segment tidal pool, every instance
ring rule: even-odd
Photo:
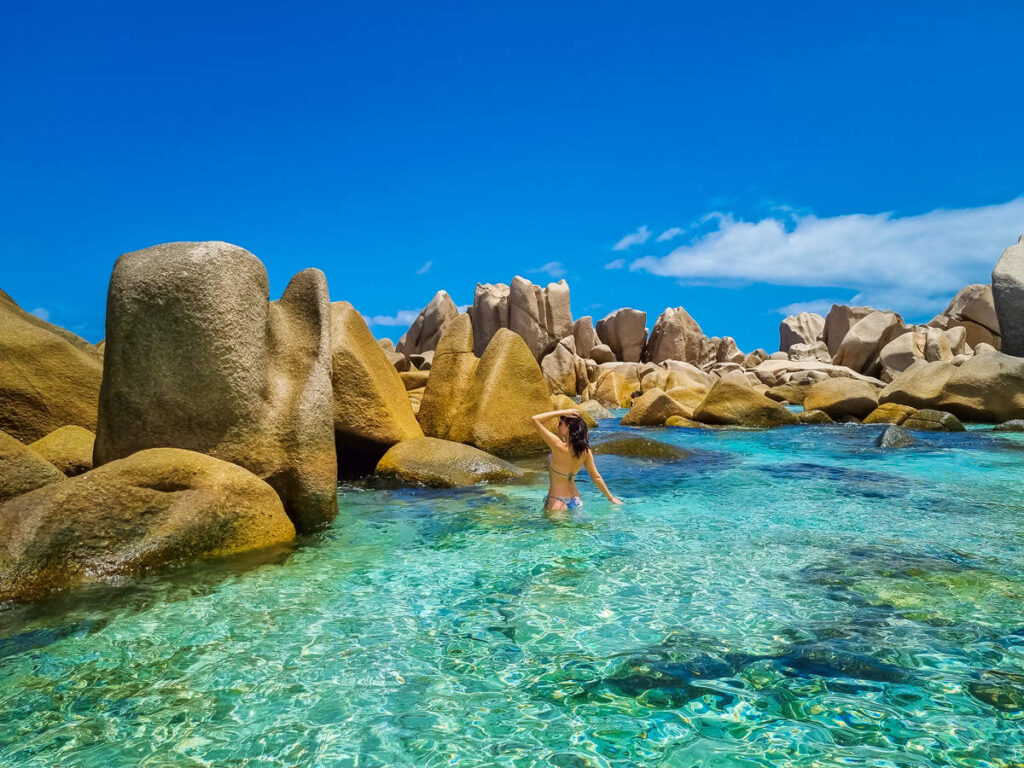
[[[684,446],[693,456],[673,464],[603,455],[598,462],[611,488],[629,503],[611,508],[586,481],[584,514],[560,523],[542,517],[543,475],[530,484],[451,491],[342,487],[334,528],[284,550],[156,574],[130,585],[85,589],[41,605],[0,612],[0,766],[142,766],[1021,766],[1024,757],[1024,437],[977,430],[962,434],[923,435],[917,447],[884,453],[872,445],[878,426],[797,427],[766,431],[623,430],[609,419],[594,439],[631,431]]]

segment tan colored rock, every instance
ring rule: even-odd
[[[833,359],[834,364],[848,367],[853,370],[872,376],[877,376],[881,373],[882,367],[879,361],[879,353],[891,341],[909,330],[897,313],[876,311],[862,318],[847,333]]]
[[[629,408],[632,403],[633,386],[617,371],[605,371],[597,378],[592,398],[607,408]]]
[[[1024,355],[1024,235],[1021,235],[1017,243],[1004,250],[992,273],[992,287],[995,312],[997,316],[1001,339],[1001,351],[1007,354],[1020,357]]]
[[[573,325],[573,335],[576,347],[577,354],[585,358],[589,358],[594,347],[601,343],[594,328],[593,319],[591,316],[584,316],[575,321]],[[613,357],[606,361],[608,362],[612,361]]]
[[[960,325],[946,330],[930,326],[915,326],[908,332],[893,339],[879,352],[879,361],[882,367],[881,378],[886,381],[890,381],[897,375],[919,360],[951,362],[955,356],[964,352],[966,348],[966,329]]]
[[[0,503],[46,485],[65,480],[64,474],[45,458],[12,436],[0,431]]]
[[[376,467],[376,475],[408,485],[422,485],[430,487],[447,488],[508,481],[523,477],[525,472],[517,466],[471,446],[435,438],[425,437],[396,444],[385,453]]]
[[[833,305],[825,319],[825,324],[822,334],[822,338],[825,342],[830,354],[834,357],[838,352],[842,342],[854,325],[875,310],[870,307],[858,307],[843,305]]]
[[[87,429],[74,425],[67,425],[32,443],[29,447],[52,464],[66,476],[76,476],[93,468],[93,455],[95,435]]]
[[[670,416],[666,421],[664,426],[669,427],[683,428],[700,429],[709,429],[709,426],[681,416]]]
[[[559,340],[572,335],[573,327],[570,306],[569,288],[564,279],[542,288],[517,275],[511,282],[508,301],[509,315],[508,328],[522,337],[537,360],[541,359]]]
[[[749,387],[731,380],[721,379],[713,386],[704,400],[692,416],[694,420],[707,424],[759,427],[770,427],[795,424],[799,422],[797,417],[780,404]]]
[[[905,419],[901,426],[906,430],[917,430],[951,432],[961,432],[966,431],[964,425],[952,414],[945,411],[930,409],[919,409]]]
[[[19,440],[30,442],[43,437],[61,426],[75,424],[92,430],[96,428],[97,409],[103,362],[102,352],[84,340],[21,309],[7,294],[0,291],[0,428]]]
[[[629,308],[622,308],[611,313],[597,323],[596,331],[602,343],[609,347],[619,362],[639,362],[642,357],[647,336],[645,312]]]
[[[631,408],[621,421],[623,426],[662,426],[670,416],[677,416],[687,418],[693,414],[681,407],[679,403],[662,390],[653,389],[646,392],[634,401]]]
[[[871,424],[880,423],[900,425],[911,415],[916,412],[917,409],[910,406],[901,405],[894,403],[886,403],[879,406],[862,420],[864,424]]]
[[[701,352],[701,345],[704,335],[699,325],[681,306],[675,308],[666,308],[658,318],[648,339],[643,356],[644,360],[659,363],[669,360],[674,360],[693,363],[699,360]]]
[[[816,361],[826,363],[831,363],[831,357],[825,344],[821,341],[817,341],[809,344],[797,343],[790,346],[788,354],[789,359],[793,361]]]
[[[796,344],[805,345],[813,345],[823,338],[825,323],[825,318],[818,313],[802,312],[798,314],[787,316],[780,324],[779,330],[780,338],[780,351],[789,352],[791,347]],[[825,362],[831,362],[830,358]]]
[[[377,343],[380,348],[386,352],[390,353],[396,351],[395,345],[393,341],[389,338],[382,338],[377,340]]]
[[[956,327],[964,327],[966,344],[972,348],[981,343],[991,344],[997,350],[1001,343],[998,319],[995,309],[991,285],[981,284],[967,285],[957,293],[944,311],[931,320],[928,325],[946,330]]]
[[[796,405],[802,405],[809,387],[790,384],[782,384],[770,388],[764,393],[767,397],[778,402]]]
[[[962,420],[996,423],[1024,417],[1024,359],[993,351],[980,352],[958,366],[941,362],[918,362],[897,376],[880,394],[880,403],[892,402],[923,409],[934,409],[948,411]]]
[[[582,371],[583,379],[578,375],[581,371],[576,353],[575,342],[573,336],[568,336],[557,343],[550,353],[543,357],[540,366],[552,393],[559,393],[573,396],[580,393],[586,385],[586,377],[585,366]]]
[[[0,505],[0,530],[5,531],[0,547],[0,602],[20,602],[39,598],[51,592],[116,577],[141,573],[154,567],[243,552],[288,542],[296,533],[275,490],[246,469],[212,457],[175,448],[147,449],[104,465],[82,475],[38,489]]]
[[[446,325],[435,352],[433,364],[417,417],[425,435],[442,439],[449,439],[455,421],[465,404],[462,399],[470,389],[479,360],[473,353],[475,334],[469,314],[461,314]]]
[[[433,363],[434,351],[432,350],[409,355],[409,362],[412,369],[419,371],[429,371]]]
[[[458,315],[458,310],[454,302],[446,291],[440,289],[414,320],[410,327],[399,341],[395,351],[408,355],[434,350],[440,338],[444,324]]]
[[[286,510],[299,531],[310,531],[328,524],[337,513],[337,465],[334,443],[329,301],[326,280],[321,271],[308,269],[294,276],[279,301],[268,302],[268,276],[262,263],[249,252],[224,242],[168,243],[122,255],[115,264],[108,293],[106,350],[94,455],[96,467],[152,447],[175,447],[200,452],[239,464],[270,483],[281,496]],[[385,354],[371,337],[370,342],[377,354]]]
[[[580,411],[589,414],[594,420],[612,418],[613,414],[609,410],[596,400],[590,399],[581,402],[577,407]]]
[[[811,410],[809,411],[803,411],[796,414],[798,419],[801,424],[815,425],[836,423],[826,412],[819,410]]]
[[[604,344],[599,344],[592,347],[589,358],[600,364],[615,362],[616,360],[614,352],[612,351],[610,347]]]
[[[335,441],[340,473],[349,477],[370,474],[388,448],[399,442],[423,437],[423,433],[412,410],[402,377],[388,361],[383,351],[376,345],[363,317],[349,302],[331,303],[331,338]]]
[[[878,388],[864,382],[849,378],[834,378],[815,384],[806,391],[803,406],[806,411],[819,410],[827,414],[833,419],[847,417],[864,418],[878,406]]]
[[[420,389],[426,386],[430,373],[429,371],[417,371],[419,370],[400,373],[401,380],[407,392],[413,390]]]
[[[743,363],[744,368],[753,369],[769,358],[768,354],[765,350],[758,348],[745,356]]]
[[[596,419],[571,398],[563,394],[553,394],[551,397],[551,410],[558,410],[571,409],[577,411],[589,429],[596,429],[598,426]],[[557,427],[557,419],[553,418],[548,426],[552,431],[556,431]]]

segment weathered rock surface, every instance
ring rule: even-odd
[[[248,551],[286,542],[296,534],[277,493],[265,482],[239,466],[198,453],[172,448],[144,450],[73,478],[38,489],[0,505],[0,530],[5,531],[0,547],[0,602],[31,600],[57,590],[114,577],[139,573],[152,567]]]
[[[692,417],[692,412],[685,409],[675,400],[662,390],[654,388],[643,393],[640,397],[634,400],[631,408],[621,421],[624,426],[663,426],[670,416],[680,416],[686,418]]]
[[[605,344],[597,344],[591,348],[589,358],[600,364],[614,362],[615,360],[615,355],[611,348]]]
[[[605,371],[600,374],[595,383],[591,397],[607,408],[629,408],[632,402],[632,394],[635,390],[634,386],[620,373],[616,371]]]
[[[196,451],[239,464],[267,481],[278,492],[292,521],[303,533],[327,524],[337,513],[330,336],[330,307],[325,276],[317,269],[297,273],[278,302],[268,302],[268,276],[261,262],[248,251],[222,242],[166,243],[120,256],[114,267],[108,294],[106,350],[94,455],[96,467],[148,448],[173,447]]]
[[[894,425],[890,425],[877,437],[875,442],[876,446],[883,448],[893,448],[906,447],[912,445],[918,441],[905,430],[898,426]]]
[[[648,338],[643,356],[643,360],[658,363],[671,359],[695,364],[700,358],[704,335],[699,325],[686,311],[683,307],[667,308],[658,318]]]
[[[798,314],[787,316],[780,324],[779,330],[780,338],[779,350],[787,353],[794,344],[812,345],[824,336],[825,318],[818,313],[802,312]],[[828,361],[832,361],[830,356]]]
[[[588,382],[585,362],[576,354],[575,338],[570,335],[560,340],[554,347],[541,361],[541,369],[553,393],[559,393],[572,396],[582,393]]]
[[[916,363],[895,378],[879,395],[880,403],[897,403],[914,407],[945,410],[964,420],[996,423],[1024,417],[1024,359],[993,351],[976,354],[958,366],[944,362]]]
[[[395,350],[408,355],[434,350],[440,338],[444,324],[458,315],[458,310],[454,302],[446,291],[440,289],[415,319],[405,334],[401,337]]]
[[[878,376],[881,372],[881,364],[879,360],[879,352],[891,341],[909,330],[900,316],[892,312],[875,311],[869,314],[858,321],[847,333],[833,359],[834,364],[841,365],[870,376]]]
[[[581,412],[589,414],[594,420],[612,418],[613,414],[597,400],[592,399],[581,402],[577,407]]]
[[[692,419],[707,424],[759,427],[771,427],[798,424],[797,417],[780,404],[749,387],[730,380],[720,379],[711,389],[705,399],[694,413]]]
[[[64,480],[66,476],[45,458],[12,436],[0,431],[0,503],[41,487]]]
[[[32,443],[29,447],[52,464],[66,476],[75,476],[92,469],[95,435],[87,429],[74,425],[67,425]]]
[[[790,384],[782,384],[770,388],[764,393],[767,397],[778,402],[802,405],[809,387]]]
[[[895,404],[897,403],[887,403],[880,405],[863,419],[863,424],[869,424],[882,423],[900,425],[911,415],[916,412],[917,409],[910,406]]]
[[[788,354],[788,358],[793,361],[816,361],[824,363],[831,363],[832,359],[824,342],[819,340],[811,343],[795,343],[789,347]]]
[[[666,421],[664,426],[669,427],[683,428],[700,429],[709,429],[709,426],[681,416],[670,416]]]
[[[929,326],[945,329],[960,327],[965,329],[966,344],[973,348],[982,343],[988,343],[998,350],[1001,343],[998,318],[996,314],[992,289],[991,285],[981,284],[974,284],[963,287],[953,298],[945,310],[930,321]]]
[[[993,430],[998,431],[1020,432],[1024,432],[1024,419],[1013,419],[993,426]]]
[[[361,314],[349,302],[335,302],[330,305],[331,319],[330,333],[332,356],[333,406],[334,434],[340,473],[347,477],[366,475],[372,472],[383,454],[395,443],[424,436],[413,412],[402,377],[389,362],[384,353],[375,342]]]
[[[905,419],[902,423],[903,430],[918,430],[960,432],[965,431],[964,425],[952,413],[933,409],[919,409]]]
[[[97,411],[103,361],[102,352],[84,340],[23,310],[5,293],[0,290],[0,429],[20,440],[30,442],[43,437],[59,427],[74,424],[92,430],[96,428]]]
[[[523,477],[525,473],[521,468],[469,445],[428,437],[398,443],[391,447],[380,460],[376,468],[376,475],[405,484],[444,488],[468,486],[480,483],[491,483],[511,480]]]
[[[399,374],[406,391],[424,388],[430,375],[429,371],[418,371],[413,371],[403,372]]]
[[[474,341],[472,352],[477,355],[481,354],[497,330],[509,327],[509,315],[508,300],[510,290],[508,285],[502,283],[492,284],[481,284],[477,283],[473,303],[468,310],[472,326]]]
[[[882,367],[881,376],[883,380],[890,381],[897,375],[919,360],[932,361],[952,362],[957,355],[963,354],[966,350],[966,329],[959,325],[946,330],[930,326],[916,326],[909,331],[895,338],[883,347],[879,353],[879,361]]]
[[[629,308],[622,308],[611,313],[597,323],[596,331],[602,343],[608,346],[618,362],[639,362],[642,357],[647,336],[645,312]]]
[[[448,440],[454,422],[465,404],[461,398],[469,391],[479,359],[474,354],[474,330],[469,314],[461,314],[446,326],[435,352],[434,361],[417,417],[425,435]]]
[[[806,410],[796,414],[799,422],[802,424],[830,424],[835,422],[826,412],[819,410]]]
[[[577,354],[585,358],[589,357],[594,347],[598,345],[600,341],[594,328],[593,319],[591,316],[585,316],[576,320],[573,325],[573,335],[576,347]]]
[[[812,386],[807,390],[803,405],[806,411],[819,410],[827,414],[834,420],[851,416],[861,419],[873,411],[878,405],[878,388],[865,382],[847,378],[837,378],[823,381]]]
[[[1018,357],[1024,356],[1024,235],[1021,235],[1017,243],[1004,250],[992,273],[992,288],[995,312],[997,316],[1001,339],[1001,352]]]
[[[474,353],[481,356],[498,329],[505,328],[521,335],[537,361],[549,351],[557,341],[573,334],[573,326],[568,285],[562,280],[542,288],[517,275],[510,284],[477,284],[473,304],[469,310],[474,332]]]
[[[596,455],[612,455],[668,461],[676,461],[686,459],[692,455],[689,451],[674,445],[644,437],[625,436],[614,437],[592,446],[592,452]]]
[[[830,353],[833,357],[838,353],[841,343],[855,324],[875,310],[870,307],[856,307],[844,305],[833,305],[825,319],[825,324],[822,334],[822,338],[825,342]]]

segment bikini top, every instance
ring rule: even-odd
[[[575,482],[576,475],[578,474],[579,470],[575,472],[569,473],[565,473],[555,469],[551,466],[549,457],[549,471],[553,473],[567,478],[571,482]]]

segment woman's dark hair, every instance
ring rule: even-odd
[[[574,456],[578,457],[585,453],[589,448],[588,429],[584,420],[578,416],[572,416],[564,415],[560,417],[560,421],[566,424],[568,428],[568,444]]]

